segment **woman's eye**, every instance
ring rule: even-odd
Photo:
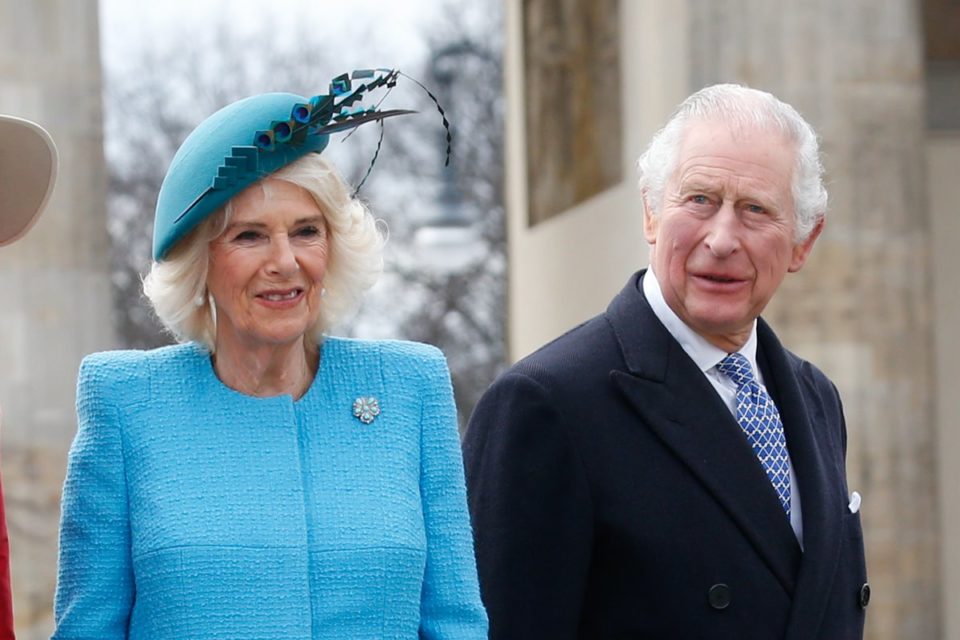
[[[315,237],[320,235],[320,231],[318,227],[313,225],[304,227],[297,230],[296,235],[302,237],[308,237],[306,238]]]
[[[694,204],[703,205],[709,204],[709,199],[706,195],[698,194],[690,197],[690,201]]]
[[[245,230],[247,231],[242,231],[237,234],[234,239],[235,241],[248,242],[256,240],[261,236],[258,232],[251,230]]]
[[[754,204],[748,204],[746,207],[747,211],[751,213],[762,214],[766,212],[765,208],[760,205]]]

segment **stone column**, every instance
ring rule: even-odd
[[[821,366],[837,383],[845,402],[849,440],[848,467],[850,487],[861,492],[869,574],[874,596],[868,612],[867,637],[874,639],[936,639],[940,637],[938,530],[931,348],[930,238],[925,198],[922,37],[916,0],[810,0],[690,0],[691,88],[721,81],[737,81],[771,91],[797,107],[822,135],[831,201],[827,227],[804,271],[789,277],[766,315],[789,347]]]
[[[43,218],[25,239],[0,251],[0,397],[4,410],[2,467],[13,560],[14,603],[19,640],[48,638],[52,627],[52,600],[56,574],[58,507],[67,449],[75,431],[74,395],[77,366],[83,354],[113,345],[109,281],[105,199],[106,178],[102,146],[101,80],[97,0],[73,0],[69,2],[29,2],[0,0],[0,111],[38,121],[50,131],[60,150],[60,172],[55,194]]]

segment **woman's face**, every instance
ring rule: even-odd
[[[322,212],[310,194],[301,187],[276,179],[268,178],[239,193],[233,200],[233,213],[225,231],[211,242],[207,286],[216,304],[217,314],[216,348],[219,352],[223,347],[253,350],[265,347],[288,345],[301,340],[317,321],[320,309],[322,286],[330,250],[328,231]]]

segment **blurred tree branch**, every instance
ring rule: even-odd
[[[444,4],[430,29],[426,62],[406,71],[434,91],[450,118],[454,136],[451,168],[443,169],[444,132],[434,105],[409,82],[395,102],[418,101],[422,114],[387,123],[383,150],[362,193],[375,215],[387,221],[390,232],[384,285],[374,290],[359,313],[338,331],[360,337],[372,334],[425,341],[443,349],[449,361],[461,417],[468,416],[478,397],[504,364],[506,247],[503,206],[501,29],[500,3],[494,0],[473,3],[457,0]],[[328,79],[353,67],[382,66],[381,62],[345,60],[345,51],[332,51],[320,33],[305,28],[297,37],[272,38],[274,26],[264,21],[259,35],[239,34],[224,24],[209,31],[210,37],[156,42],[136,58],[106,69],[105,101],[112,270],[118,332],[127,347],[149,348],[170,342],[141,294],[141,279],[150,266],[152,219],[158,191],[170,159],[191,129],[211,112],[239,98],[259,92],[280,90],[312,95],[326,90]],[[419,232],[447,216],[453,206],[466,233],[462,252],[471,258],[443,265],[418,238]],[[376,141],[376,127],[365,127],[343,148],[335,137],[326,153],[342,153],[336,160],[346,178],[356,184],[368,166]],[[358,31],[356,42],[375,41]],[[250,47],[250,41],[266,43],[263,47]],[[345,65],[330,69],[330,61]]]

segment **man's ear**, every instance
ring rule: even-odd
[[[805,263],[817,239],[823,230],[825,223],[825,218],[822,214],[806,239],[793,247],[791,262],[788,268],[788,272],[792,273],[800,270]]]
[[[654,212],[653,208],[650,203],[650,195],[648,189],[643,189],[641,194],[642,203],[644,212],[643,217],[643,223],[645,239],[651,246],[655,245],[658,231],[659,221],[658,217]]]

